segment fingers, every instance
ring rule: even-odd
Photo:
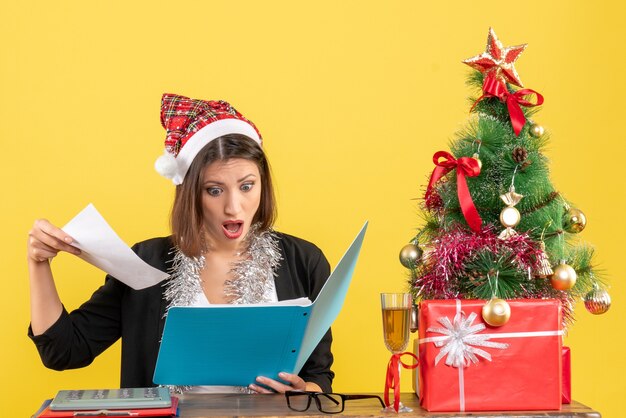
[[[287,384],[266,377],[260,376],[255,380],[262,385],[252,384],[248,387],[258,393],[283,393],[289,390],[306,390],[306,384],[303,379],[298,376],[298,375],[281,372],[279,375],[280,379],[284,380]]]
[[[296,374],[292,374],[281,372],[278,376],[283,380],[289,383],[290,385],[287,390],[306,390],[306,383],[301,377]]]
[[[275,393],[275,392],[263,387],[259,385],[254,384],[250,384],[248,387],[248,388],[257,393],[262,394],[268,394]]]
[[[74,241],[72,237],[67,234],[59,228],[53,225],[48,221],[44,219],[40,219],[34,222],[33,228],[29,231],[28,246],[28,257],[38,262],[42,262],[54,257],[61,251],[65,251],[76,255],[80,254],[80,250],[70,245]]]

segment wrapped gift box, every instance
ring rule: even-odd
[[[430,411],[541,410],[560,410],[562,395],[562,345],[561,308],[559,300],[508,300],[511,310],[510,320],[502,327],[492,327],[484,323],[481,314],[485,300],[433,300],[420,302],[419,310],[419,338],[418,345],[419,367],[416,384],[421,406]]]
[[[562,404],[571,404],[571,352],[569,347],[562,347],[562,369],[563,373],[562,382]]]

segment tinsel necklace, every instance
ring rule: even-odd
[[[254,224],[244,239],[244,251],[241,259],[233,263],[230,272],[232,278],[225,282],[224,291],[231,304],[246,304],[270,302],[272,292],[275,288],[274,281],[276,271],[282,258],[278,246],[278,239],[272,230],[259,232],[258,224]],[[205,256],[189,257],[176,248],[169,278],[165,284],[166,288],[164,296],[168,303],[167,309],[174,306],[191,306],[202,289],[200,272],[204,266]]]

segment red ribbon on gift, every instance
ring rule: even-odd
[[[418,357],[414,354],[410,352],[405,352],[401,353],[396,353],[392,355],[388,364],[386,378],[384,397],[386,407],[392,406],[389,399],[389,390],[394,389],[394,401],[393,405],[396,412],[399,412],[400,396],[400,365],[406,369],[413,369],[417,367],[419,363]],[[401,357],[405,355],[409,355],[415,359],[415,364],[406,364],[402,362]]]
[[[472,109],[481,101],[486,98],[495,97],[506,103],[514,133],[518,137],[526,122],[526,118],[520,106],[533,107],[543,104],[544,100],[543,96],[539,93],[531,89],[520,89],[511,94],[507,89],[504,83],[491,76],[489,76],[484,79],[483,88],[484,94],[473,104]],[[532,94],[536,94],[536,104],[524,98],[524,97]]]
[[[461,209],[464,216],[468,224],[474,231],[479,232],[482,224],[482,220],[474,204],[466,182],[466,176],[473,177],[480,175],[480,167],[476,158],[466,157],[462,157],[457,160],[449,153],[445,151],[437,151],[433,157],[433,163],[437,166],[432,172],[426,193],[426,200],[433,191],[434,186],[440,178],[452,170],[456,168],[457,172],[457,192]],[[443,161],[438,161],[442,157],[446,159]]]

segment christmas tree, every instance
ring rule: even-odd
[[[471,119],[450,144],[450,152],[440,151],[434,154],[433,161],[435,166],[420,207],[424,222],[415,237],[401,250],[400,260],[410,271],[410,285],[416,301],[428,299],[487,299],[483,314],[485,321],[495,326],[504,324],[508,319],[506,298],[556,298],[561,300],[565,325],[573,322],[573,311],[576,300],[582,297],[588,310],[593,313],[604,313],[610,306],[610,297],[593,261],[593,248],[580,240],[577,235],[586,225],[586,217],[549,180],[549,161],[542,152],[550,138],[542,126],[532,120],[543,101],[542,94],[524,87],[513,65],[525,48],[526,44],[504,48],[491,28],[485,53],[462,61],[476,70],[468,78],[468,84],[477,90],[478,95],[471,98]]]

